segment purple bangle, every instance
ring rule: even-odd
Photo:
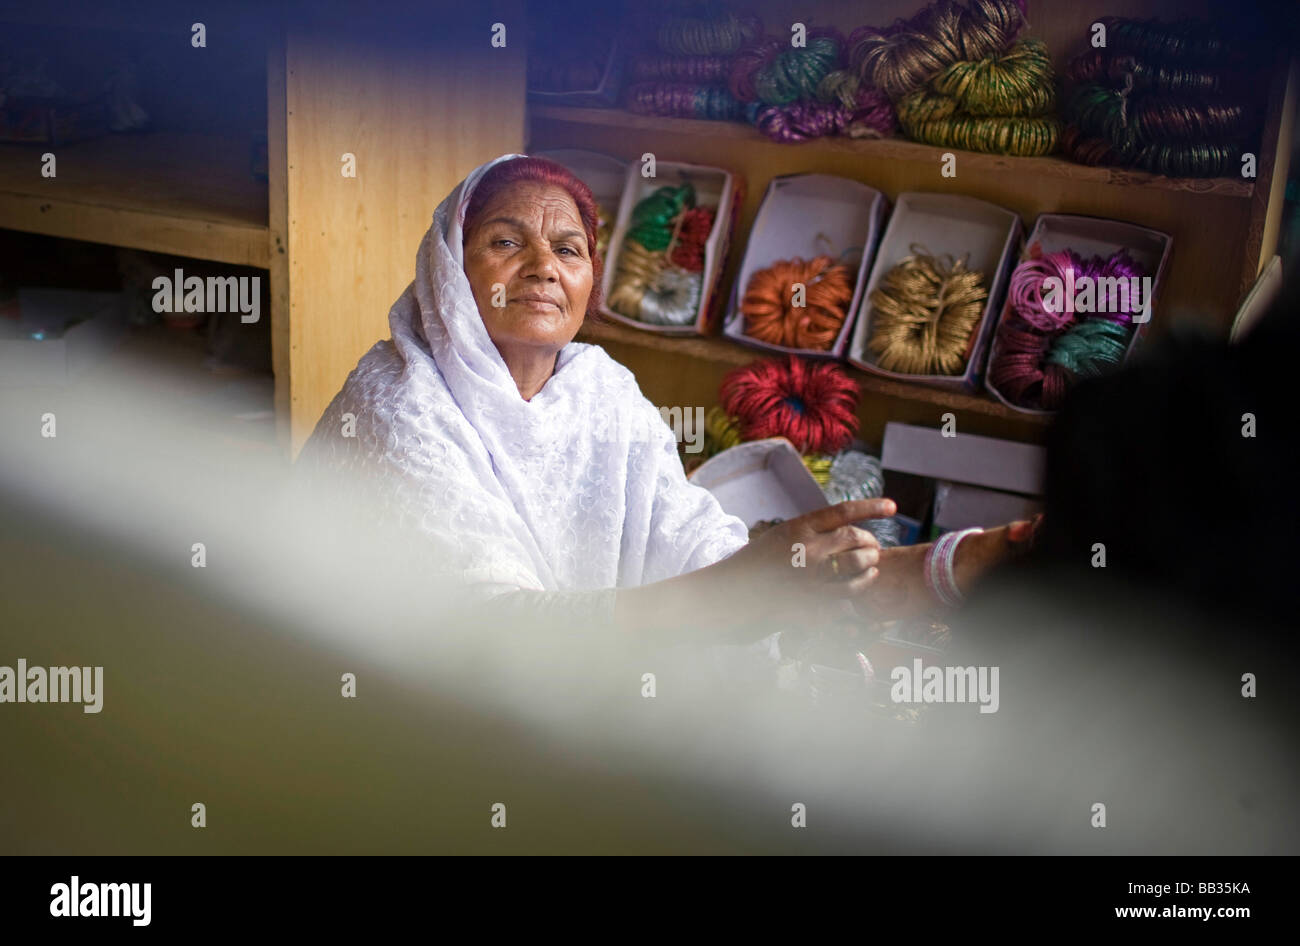
[[[924,566],[925,582],[935,596],[944,606],[952,608],[958,607],[964,599],[955,579],[954,561],[957,548],[962,540],[970,535],[984,532],[982,528],[975,527],[955,532],[946,533],[933,543],[927,554]]]

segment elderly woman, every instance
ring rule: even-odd
[[[511,153],[476,168],[438,207],[416,257],[416,277],[390,311],[391,340],[378,343],[363,357],[323,415],[304,453],[329,467],[366,474],[383,503],[433,543],[440,572],[487,594],[511,593],[539,608],[558,599],[629,630],[666,626],[678,615],[695,623],[733,624],[767,613],[774,600],[802,607],[813,600],[865,596],[878,577],[889,593],[871,596],[901,609],[927,604],[920,564],[924,549],[880,550],[873,535],[851,523],[896,512],[890,499],[846,502],[776,526],[750,543],[744,523],[723,511],[709,492],[686,481],[672,433],[629,372],[598,347],[572,341],[585,319],[599,306],[602,263],[596,253],[597,210],[590,190],[561,165]],[[1007,538],[991,531],[962,544],[956,570],[959,585],[1005,551]],[[344,436],[347,414],[354,415],[355,435]]]

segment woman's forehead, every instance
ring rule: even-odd
[[[552,222],[559,220],[580,223],[581,217],[573,198],[562,188],[555,185],[532,181],[522,181],[507,186],[495,195],[484,205],[481,217],[484,223],[503,216],[517,219],[524,223]]]

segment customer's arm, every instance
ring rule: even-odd
[[[661,644],[742,642],[763,637],[773,623],[800,622],[828,600],[851,599],[860,610],[880,619],[905,617],[933,610],[940,604],[925,583],[924,564],[929,544],[881,550],[874,536],[851,523],[894,515],[894,503],[886,498],[846,502],[776,525],[726,559],[673,578],[641,586],[574,592],[513,591],[493,597],[493,609],[504,615],[562,624],[577,633],[603,633],[609,625],[638,641]],[[967,592],[987,570],[1012,557],[1025,541],[1027,523],[1018,523],[969,536],[959,546],[954,563],[958,588]]]
[[[940,603],[925,581],[925,558],[931,547],[929,543],[882,550],[879,567],[880,574],[868,592],[855,600],[855,606],[860,612],[881,620],[900,619],[919,615],[940,608]],[[967,536],[958,546],[953,564],[957,588],[964,594],[971,590],[985,573],[1019,553],[1026,545],[1029,523],[1013,523]]]

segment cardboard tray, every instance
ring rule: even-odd
[[[527,99],[540,105],[554,105],[572,107],[615,107],[622,90],[625,67],[625,58],[620,40],[615,36],[599,84],[595,89],[561,92],[527,89]]]
[[[1137,324],[1125,353],[1125,361],[1129,358],[1153,321],[1174,240],[1169,234],[1130,223],[1081,215],[1043,214],[1038,217],[1017,263],[1046,254],[1069,249],[1086,257],[1096,255],[1107,257],[1121,249],[1126,249],[1147,274],[1153,277],[1151,308],[1152,317],[1145,322]],[[985,387],[1001,403],[1021,413],[1050,417],[1055,411],[1022,407],[1011,402],[986,378]],[[998,325],[1010,315],[1011,307],[1008,297],[1001,307]],[[989,364],[997,355],[996,326],[989,356]]]
[[[712,457],[693,472],[688,479],[712,492],[725,512],[738,517],[751,529],[760,521],[777,519],[788,520],[829,505],[816,480],[808,470],[795,447],[782,437],[740,443]]]
[[[657,159],[655,178],[642,178],[640,162],[631,162],[627,167],[621,202],[609,245],[602,284],[604,299],[608,299],[613,288],[618,267],[617,263],[633,210],[640,201],[664,185],[677,186],[689,179],[695,186],[697,206],[716,206],[714,225],[705,245],[705,262],[699,307],[693,322],[681,326],[652,324],[625,316],[602,303],[599,311],[613,320],[641,330],[668,335],[710,335],[721,308],[718,285],[724,266],[728,246],[744,191],[743,180],[726,169]]]
[[[908,192],[899,195],[872,266],[870,279],[863,292],[847,352],[847,361],[862,369],[886,377],[951,390],[973,392],[978,388],[992,330],[1023,230],[1019,216],[1012,211],[976,198],[947,194]],[[961,376],[901,374],[878,367],[866,346],[871,334],[871,295],[885,274],[911,253],[912,244],[922,245],[931,255],[966,257],[968,266],[982,273],[989,296],[980,320],[968,343],[966,369]]]
[[[731,297],[723,334],[743,344],[768,351],[791,353],[814,358],[842,358],[881,237],[889,203],[884,194],[858,181],[826,174],[796,174],[773,178],[757,212]],[[761,341],[746,335],[740,304],[753,274],[778,262],[798,257],[807,260],[823,254],[835,256],[851,248],[856,252],[838,258],[854,272],[854,290],[843,326],[830,349],[822,350],[790,347]]]

